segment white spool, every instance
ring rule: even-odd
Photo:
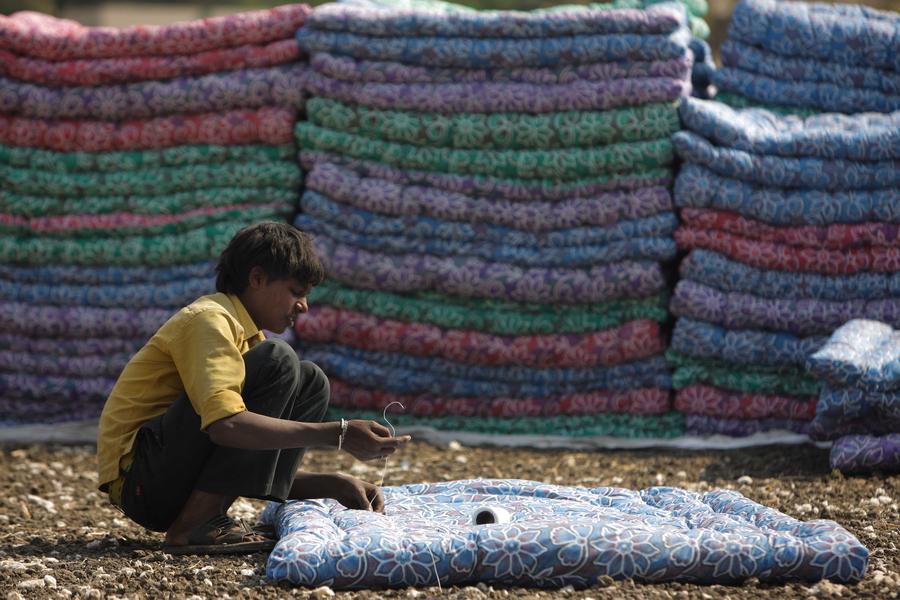
[[[511,519],[511,514],[505,509],[498,506],[483,506],[478,508],[473,512],[472,521],[472,525],[480,525],[510,523]]]

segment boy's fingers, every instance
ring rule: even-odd
[[[390,437],[391,434],[389,429],[379,423],[372,421],[370,428],[372,432],[382,437]]]

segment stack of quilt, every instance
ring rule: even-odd
[[[679,109],[685,129],[673,137],[677,152],[685,161],[675,184],[675,204],[681,208],[681,225],[675,235],[680,247],[689,251],[670,308],[678,316],[669,357],[675,362],[676,408],[687,413],[688,432],[740,435],[774,428],[806,433],[814,412],[819,383],[803,370],[806,360],[836,328],[853,318],[868,317],[897,326],[900,321],[900,113],[782,117],[761,109],[736,110],[717,102],[689,99]]]
[[[674,156],[670,135],[678,129],[677,100],[689,90],[689,32],[683,7],[672,4],[633,9],[571,7],[539,12],[481,12],[440,2],[364,3],[318,6],[298,34],[301,47],[310,54],[307,119],[295,129],[307,175],[297,226],[315,234],[331,280],[314,291],[310,314],[296,323],[302,355],[320,364],[332,379],[332,404],[339,410],[380,410],[396,401],[407,411],[399,424],[491,433],[669,437],[681,433],[680,416],[670,412],[670,378],[663,355],[667,297],[662,262],[673,259],[675,219],[669,191]]]
[[[810,370],[825,381],[810,432],[812,438],[818,440],[835,440],[831,453],[831,467],[849,473],[867,473],[873,471],[900,472],[900,333],[887,324],[869,320],[853,320],[836,330],[824,347],[812,356],[807,363]]]
[[[294,34],[310,10],[302,4],[159,27],[94,28],[28,11],[0,18],[0,311],[0,391],[3,425],[97,417],[107,394],[128,358],[175,309],[214,288],[213,260],[238,228],[260,219],[289,218],[298,200],[300,179],[291,132],[303,99],[300,83],[303,70]]]
[[[900,15],[857,5],[790,2],[774,0],[741,0],[734,11],[727,39],[721,47],[722,67],[714,72],[713,81],[718,89],[717,98],[735,107],[758,106],[779,112],[804,115],[819,112],[891,112],[900,110]]]

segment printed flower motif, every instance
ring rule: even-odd
[[[407,540],[394,541],[382,538],[379,542],[379,546],[374,556],[378,563],[372,573],[375,577],[384,577],[390,585],[397,586],[404,585],[411,586],[430,582],[434,578],[432,554],[425,543],[418,543]]]
[[[705,555],[701,564],[714,567],[712,577],[717,578],[721,577],[733,579],[739,579],[759,574],[760,570],[760,563],[766,556],[765,547],[756,539],[751,539],[735,536],[725,536],[716,534],[705,537],[701,542],[701,547]]]
[[[868,550],[848,534],[841,532],[831,534],[823,534],[816,540],[807,542],[808,546],[817,552],[810,564],[822,568],[822,577],[833,580],[844,582],[857,581],[862,578],[865,571],[869,555]]]
[[[535,572],[540,563],[540,559],[549,548],[539,542],[541,535],[541,530],[526,531],[516,527],[501,528],[497,527],[486,528],[482,534],[481,547],[484,554],[482,564],[488,568],[488,576],[497,579],[518,579]]]
[[[306,537],[299,534],[293,534],[282,539],[272,554],[278,567],[268,574],[271,578],[280,579],[286,579],[295,584],[313,586],[324,584],[330,569],[322,569],[326,565],[324,549],[326,545],[320,541],[304,541]]]
[[[646,574],[660,551],[650,542],[653,536],[652,532],[636,532],[630,529],[621,529],[617,531],[605,532],[603,539],[594,544],[599,551],[593,563],[603,573],[615,578],[629,578]]]
[[[549,534],[550,541],[559,547],[556,553],[559,563],[567,567],[578,567],[587,561],[592,547],[597,548],[594,544],[592,539],[595,533],[594,527],[585,525],[573,525],[569,527],[552,528]]]

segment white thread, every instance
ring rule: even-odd
[[[405,411],[405,407],[400,401],[393,401],[384,407],[383,414],[383,419],[389,428],[391,433],[391,437],[396,437],[396,430],[387,417],[387,410],[395,404],[399,405]],[[426,548],[431,556],[433,569],[435,574],[438,587],[441,594],[443,591],[440,576],[436,564],[436,559],[430,547],[430,544],[426,544]],[[378,485],[382,488],[385,478],[388,464],[389,456],[386,456],[383,470],[381,476],[381,480]]]

